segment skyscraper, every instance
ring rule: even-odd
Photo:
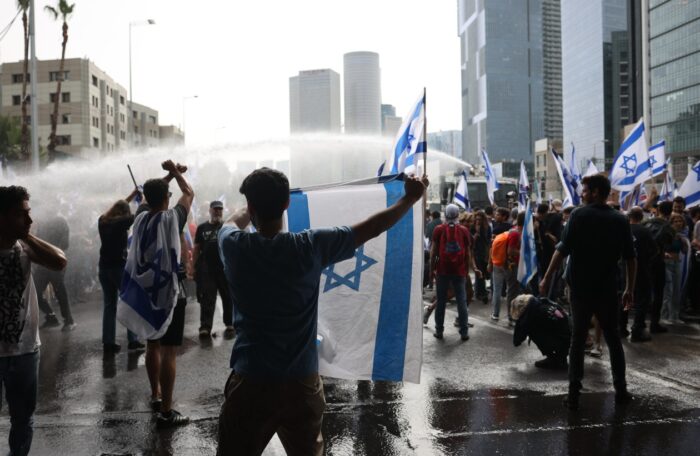
[[[533,161],[533,143],[544,135],[543,50],[543,0],[520,1],[516,0],[488,1],[458,0],[458,23],[461,46],[462,76],[462,115],[463,159],[473,162],[477,161],[480,148],[486,148],[492,161],[508,159]]]
[[[379,59],[379,55],[373,52],[360,51],[344,54],[344,91],[345,133],[358,134],[377,135],[381,134],[381,89]]]
[[[694,164],[700,155],[700,1],[669,1],[649,0],[649,57],[651,142],[666,139],[666,151],[672,158],[674,177],[680,181],[687,175],[689,162]]]
[[[290,77],[290,133],[317,132],[340,133],[340,78],[338,73],[329,69],[300,71],[297,76]]]
[[[562,72],[561,49],[561,0],[542,0],[542,35],[543,57],[544,99],[544,137],[558,141],[563,138],[562,110]]]
[[[610,167],[615,151],[613,144],[622,133],[614,130],[613,84],[612,43],[612,32],[627,30],[626,0],[588,0],[583,2],[576,0],[561,0],[563,111],[564,145],[568,148],[571,141],[575,143],[578,158],[584,163],[589,159],[594,159],[599,169]]]

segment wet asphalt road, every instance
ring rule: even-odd
[[[617,454],[628,455],[697,454],[700,431],[700,325],[681,326],[647,344],[624,344],[628,362],[628,383],[637,400],[625,408],[615,408],[607,356],[587,359],[581,410],[572,414],[563,408],[562,399],[566,391],[566,372],[539,371],[531,364],[541,356],[534,346],[512,347],[512,335],[505,322],[490,323],[486,306],[477,301],[470,306],[472,328],[470,341],[462,343],[456,329],[446,324],[445,340],[433,339],[431,328],[425,326],[423,379],[419,385],[326,380],[327,408],[323,427],[327,455],[484,455],[497,454],[572,455]],[[214,455],[217,420],[232,342],[219,336],[204,344],[197,339],[199,307],[195,302],[187,306],[186,339],[178,361],[178,374],[175,389],[175,407],[194,419],[190,425],[173,430],[157,431],[148,407],[149,390],[142,353],[122,353],[104,359],[101,347],[101,302],[98,297],[74,306],[78,328],[70,334],[56,329],[42,331],[39,400],[31,455]],[[6,454],[9,423],[5,404],[0,419],[0,453]],[[267,448],[265,455],[285,454],[276,437]],[[118,329],[118,336],[125,349],[125,330]],[[216,314],[218,333],[223,329],[220,312]],[[450,308],[445,321],[451,322],[455,314]]]

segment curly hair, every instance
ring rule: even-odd
[[[26,189],[21,186],[14,186],[4,187],[0,187],[0,214],[6,214],[11,210],[16,208],[24,202],[29,200],[30,196]]]

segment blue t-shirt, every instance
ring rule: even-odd
[[[231,368],[243,375],[265,380],[281,380],[305,377],[318,372],[317,339],[317,313],[321,270],[329,265],[353,257],[355,250],[354,234],[350,227],[306,230],[300,233],[280,233],[270,240],[257,233],[244,232],[233,226],[226,225],[219,232],[219,250],[234,302],[234,324],[237,334],[231,357]]]

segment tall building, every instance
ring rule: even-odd
[[[345,133],[355,134],[376,135],[381,134],[381,90],[379,56],[376,52],[358,51],[344,54],[344,116]]]
[[[543,0],[510,0],[496,1],[458,0],[458,29],[461,45],[463,159],[472,162],[477,162],[480,149],[486,148],[492,162],[509,159],[533,161],[533,143],[544,135],[543,48]]]
[[[290,129],[291,133],[317,132],[340,133],[341,120],[340,115],[340,75],[331,69],[303,70],[296,76],[290,77],[289,83],[290,91]]]
[[[666,139],[666,151],[672,158],[674,177],[680,181],[687,175],[689,163],[694,164],[700,156],[700,1],[671,1],[649,0],[649,48],[650,108],[651,142]]]
[[[562,100],[562,76],[561,43],[561,0],[542,0],[542,36],[543,58],[544,98],[544,137],[559,140],[563,139]]]
[[[613,32],[627,30],[627,0],[590,0],[583,2],[576,0],[561,0],[562,57],[563,111],[564,145],[568,149],[570,143],[574,143],[581,163],[586,163],[588,159],[593,159],[599,169],[610,167],[615,153],[614,144],[622,132],[614,131],[613,80],[612,74]]]
[[[390,104],[381,104],[381,126],[382,136],[395,137],[402,124],[402,117],[396,115],[396,110],[394,106]]]
[[[132,105],[132,120],[133,130],[133,144],[137,147],[157,147],[160,143],[159,139],[160,135],[158,115],[158,111],[146,106],[134,102]]]
[[[612,114],[611,118],[613,134],[611,138],[613,154],[620,149],[624,136],[618,133],[623,130],[625,126],[635,123],[638,119],[633,118],[631,114],[632,110],[631,82],[633,75],[631,72],[630,49],[629,36],[627,31],[616,31],[611,34],[612,38],[611,55],[611,92]]]
[[[448,131],[443,131],[428,133],[427,141],[429,149],[433,149],[461,159],[462,149],[462,132],[459,130],[446,130]]]

